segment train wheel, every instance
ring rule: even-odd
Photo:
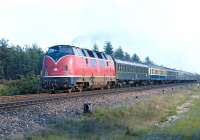
[[[53,87],[49,88],[51,94],[54,94],[55,93],[55,89],[53,85],[51,86]]]
[[[50,93],[53,94],[55,93],[55,90],[53,89],[51,89]]]
[[[111,85],[108,81],[106,88],[107,86],[107,89],[111,89]]]
[[[81,88],[80,86],[78,89],[79,92],[82,92],[83,90],[82,86]]]
[[[72,93],[72,89],[68,89],[68,93]]]

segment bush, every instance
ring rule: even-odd
[[[5,81],[4,82],[0,84],[0,95],[15,95],[28,94],[32,94],[41,92],[45,92],[45,90],[41,88],[41,86],[40,81],[41,83],[39,76],[34,75],[30,75],[25,77],[20,77],[20,79],[19,80],[15,80]]]
[[[8,88],[9,90],[8,86],[4,85],[5,84],[0,84],[0,96],[7,95],[8,93]]]
[[[15,95],[24,94],[28,94],[39,93],[41,90],[40,83],[40,79],[39,77],[34,75],[32,75],[25,77],[21,77],[20,80],[18,80],[14,81],[9,84],[9,95]]]

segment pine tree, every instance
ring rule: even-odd
[[[131,61],[133,62],[140,63],[141,61],[138,55],[136,53],[132,55],[134,56],[131,57]]]
[[[145,64],[149,65],[154,64],[153,61],[152,62],[148,56],[145,58]]]
[[[93,51],[99,51],[99,49],[96,43],[93,45]]]
[[[106,54],[111,55],[113,54],[113,48],[111,42],[107,41],[106,43],[105,41],[104,51]]]
[[[119,47],[116,51],[115,49],[114,56],[117,60],[118,59],[124,60],[124,53],[121,47]]]
[[[131,60],[131,57],[130,56],[126,51],[124,55],[124,60],[129,61]]]
[[[8,40],[2,39],[0,41],[0,80],[1,78],[4,79],[6,78],[6,80],[8,76],[7,71],[8,71],[7,68],[8,70],[8,65],[7,63],[9,55],[8,50],[9,52],[8,44]]]

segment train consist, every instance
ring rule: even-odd
[[[44,57],[42,70],[41,74],[42,82],[42,87],[48,89],[54,90],[59,89],[65,89],[70,91],[73,90],[79,90],[97,88],[105,88],[120,87],[126,85],[135,86],[139,85],[154,84],[164,83],[187,82],[193,82],[197,80],[198,76],[195,74],[187,72],[154,65],[147,65],[139,63],[135,63],[116,59],[102,52],[92,51],[90,50],[68,45],[57,45],[49,48],[49,49]]]

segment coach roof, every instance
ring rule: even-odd
[[[144,64],[132,62],[125,61],[117,59],[115,59],[116,64],[117,63],[129,65],[143,67],[147,67],[148,69],[148,66]]]

